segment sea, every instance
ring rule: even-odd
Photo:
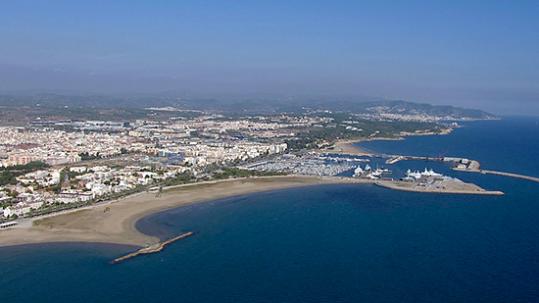
[[[136,226],[145,232],[163,238],[194,230],[195,236],[172,244],[160,253],[138,257],[120,264],[109,264],[112,259],[133,250],[128,246],[81,243],[57,243],[0,248],[0,300],[4,302],[329,302],[539,302],[539,183],[505,177],[453,171],[443,163],[424,161],[403,161],[390,168],[395,171],[430,168],[489,189],[505,191],[504,196],[484,196],[398,192],[370,185],[328,185],[282,190],[245,195],[189,206],[151,215],[140,220]],[[484,168],[539,176],[539,118],[522,118],[508,117],[498,121],[467,122],[448,136],[420,136],[398,141],[375,141],[360,143],[362,148],[384,153],[397,153],[409,155],[456,156],[479,160]]]

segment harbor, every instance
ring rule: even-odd
[[[375,185],[390,189],[397,190],[420,192],[456,194],[470,194],[493,195],[503,195],[504,193],[500,191],[493,191],[484,189],[481,187],[472,183],[468,183],[456,178],[444,175],[436,172],[431,169],[422,171],[414,171],[408,170],[400,180],[384,177],[384,175],[392,173],[387,169],[379,169],[373,170],[368,164],[363,168],[359,165],[354,172],[354,178],[372,180]]]
[[[340,178],[352,182],[369,183],[390,189],[420,192],[458,194],[502,195],[501,191],[484,189],[474,184],[465,182],[454,177],[443,175],[425,167],[424,171],[413,171],[409,169],[404,174],[398,169],[392,170],[399,161],[430,161],[448,164],[455,170],[477,170],[480,166],[478,161],[455,157],[408,156],[402,155],[374,154],[369,156],[353,157],[347,154],[336,153],[332,154],[325,154],[309,153],[307,154],[285,155],[248,164],[241,167],[243,169],[297,175],[312,175],[330,178]]]
[[[539,177],[536,177],[522,174],[507,172],[484,169],[481,169],[481,165],[479,161],[465,158],[455,157],[440,157],[418,156],[393,155],[381,154],[372,154],[371,157],[387,158],[388,159],[384,162],[389,165],[393,165],[401,161],[419,160],[428,161],[436,161],[446,163],[451,163],[453,170],[457,171],[496,175],[526,180],[539,183]]]

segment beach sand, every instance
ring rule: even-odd
[[[126,198],[43,218],[32,219],[14,228],[0,231],[0,246],[52,242],[91,242],[110,243],[143,246],[151,245],[159,242],[159,239],[142,233],[135,228],[135,223],[141,218],[153,213],[190,204],[250,193],[322,184],[349,183],[353,181],[339,178],[335,178],[292,176],[276,176],[205,182],[176,186],[165,190],[158,198],[155,193],[149,192],[139,193]]]
[[[323,152],[327,152],[343,154],[362,156],[370,156],[373,154],[353,144],[358,143],[361,141],[355,140],[341,140],[336,142],[331,150],[323,150]]]
[[[355,178],[300,176],[272,176],[202,182],[175,186],[166,188],[158,198],[155,192],[148,192],[138,193],[124,198],[87,207],[63,212],[42,217],[22,220],[18,226],[0,231],[0,247],[15,245],[52,242],[89,242],[122,244],[143,247],[159,243],[159,239],[145,234],[136,229],[135,224],[141,218],[154,213],[191,204],[251,193],[298,187],[328,184],[352,183],[357,184],[376,184],[390,189],[421,192],[476,194],[503,194],[499,192],[485,191],[481,188],[472,184],[466,184],[467,188],[448,188],[444,190],[431,191],[411,186],[395,181],[379,181]]]
[[[397,137],[383,137],[361,138],[346,140],[337,140],[330,148],[326,149],[319,150],[319,152],[337,153],[344,154],[360,156],[374,156],[379,153],[368,150],[357,145],[362,142],[373,141],[390,141],[403,140],[407,137],[416,136],[445,135],[450,134],[453,130],[453,128],[449,128],[445,128],[438,132],[402,133]]]

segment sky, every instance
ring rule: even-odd
[[[236,98],[297,98],[354,99],[375,98],[397,99],[480,108],[503,114],[539,114],[539,1],[315,1],[203,1],[139,1],[135,0],[117,1],[32,1],[4,1],[0,6],[0,93],[54,91],[60,92],[109,94],[172,93],[187,97]]]

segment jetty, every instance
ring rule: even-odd
[[[493,195],[495,196],[504,195],[503,191],[498,191],[486,190],[474,184],[462,182],[461,180],[450,180],[438,181],[431,184],[423,184],[415,182],[411,182],[392,180],[377,180],[374,184],[378,186],[394,190],[429,193],[446,194],[484,195]]]
[[[401,161],[410,160],[424,160],[428,161],[451,162],[455,164],[452,170],[458,171],[497,175],[509,177],[522,179],[530,181],[539,183],[539,177],[530,176],[521,174],[506,172],[490,170],[480,169],[480,163],[476,160],[472,160],[464,158],[450,157],[437,157],[415,156],[393,155],[382,154],[378,154],[377,157],[383,157],[387,158],[385,164],[394,164]]]
[[[509,177],[517,178],[535,182],[539,183],[539,177],[536,177],[519,174],[506,172],[497,171],[489,170],[480,170],[476,172],[478,172],[484,174],[488,174],[504,176]]]
[[[117,258],[111,261],[112,264],[116,264],[141,255],[157,253],[161,251],[168,245],[179,240],[184,239],[193,235],[194,233],[190,231],[169,239],[140,249],[136,251],[123,256]]]
[[[388,159],[384,162],[387,164],[395,164],[401,161],[417,160],[428,161],[434,161],[443,162],[444,158],[443,157],[421,156],[417,156],[397,155],[381,154],[377,154],[376,157],[384,158]]]

